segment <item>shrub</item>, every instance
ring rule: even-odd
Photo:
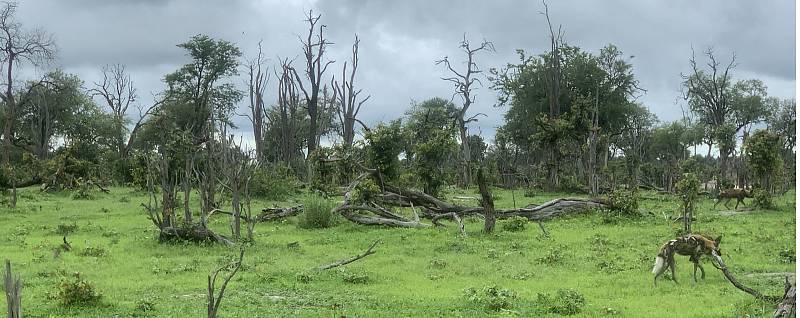
[[[638,209],[639,207],[638,203],[639,199],[637,191],[615,190],[608,195],[609,203],[608,212],[612,212],[618,216],[640,216]]]
[[[770,193],[762,189],[757,189],[753,191],[753,202],[755,206],[764,209],[772,209],[775,207]]]
[[[573,315],[581,312],[586,303],[585,298],[577,291],[570,289],[559,289],[555,295],[551,295],[547,293],[538,293],[537,298],[537,303],[547,311],[545,312],[562,315]]]
[[[504,231],[515,232],[523,231],[525,229],[528,219],[524,217],[518,216],[514,216],[514,217],[501,221],[501,227]]]
[[[792,248],[788,248],[781,250],[778,254],[779,258],[778,258],[781,263],[793,263],[796,261],[795,250]]]
[[[327,228],[332,226],[334,222],[334,216],[331,210],[334,208],[334,205],[328,200],[315,196],[308,196],[303,203],[304,207],[304,211],[300,216],[298,224],[299,228],[310,229]]]
[[[78,227],[75,223],[70,224],[64,223],[62,223],[56,226],[55,233],[58,234],[63,235],[67,235],[77,231]]]
[[[81,305],[96,305],[102,296],[96,292],[93,284],[80,278],[80,273],[74,273],[74,279],[63,278],[57,286],[57,297],[61,304],[66,306]]]
[[[563,253],[562,253],[560,249],[550,249],[545,256],[542,257],[536,260],[542,264],[558,264],[562,263],[565,259],[565,257]]]
[[[381,192],[380,188],[372,179],[368,179],[358,183],[354,189],[350,192],[350,196],[349,201],[353,204],[360,204],[367,203],[375,199]]]
[[[79,255],[84,256],[100,257],[105,256],[107,252],[104,248],[100,247],[96,247],[88,246],[79,252]]]
[[[282,166],[277,166],[268,168],[255,170],[250,183],[250,192],[253,196],[273,200],[283,200],[296,193],[300,187],[300,183],[292,172],[290,168]]]
[[[370,279],[368,274],[364,272],[357,272],[343,271],[342,273],[343,277],[342,278],[345,283],[356,284],[364,284],[368,283]]]
[[[523,195],[525,197],[535,197],[536,195],[536,189],[533,187],[527,187]]]
[[[465,297],[471,302],[491,311],[507,310],[512,308],[517,297],[516,293],[508,289],[506,289],[495,285],[491,286],[487,286],[479,290],[472,288],[465,289]]]

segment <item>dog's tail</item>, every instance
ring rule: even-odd
[[[665,265],[666,267],[665,258],[660,255],[656,257],[654,266],[652,270],[652,273],[655,274],[662,270]]]

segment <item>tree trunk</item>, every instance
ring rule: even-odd
[[[479,168],[477,172],[477,181],[479,189],[481,196],[481,204],[484,210],[484,233],[488,234],[492,233],[495,225],[495,212],[493,198],[491,193],[486,183],[483,168]]]
[[[467,187],[471,184],[471,155],[469,141],[466,124],[463,120],[463,116],[458,120],[462,151],[462,159],[463,161],[462,174],[464,186]]]
[[[7,302],[7,308],[8,318],[22,318],[21,307],[21,292],[22,284],[19,278],[14,278],[11,271],[11,264],[9,260],[5,260],[5,265],[4,284]]]

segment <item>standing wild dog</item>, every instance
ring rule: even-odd
[[[740,189],[734,188],[732,189],[721,190],[717,196],[716,202],[713,207],[716,208],[719,203],[724,199],[726,200],[724,206],[729,209],[728,204],[731,199],[735,198],[737,199],[735,207],[736,210],[740,202],[745,206],[744,198],[753,198],[752,194],[749,190],[745,189]]]
[[[659,276],[663,274],[667,268],[671,268],[672,280],[676,282],[674,254],[689,256],[694,265],[694,281],[697,281],[696,276],[698,267],[701,272],[701,278],[705,279],[705,271],[699,263],[701,255],[711,255],[712,251],[721,256],[721,252],[719,246],[722,236],[717,237],[716,239],[712,240],[700,235],[694,234],[676,238],[664,244],[656,258],[652,273],[655,274],[654,281],[654,287]]]

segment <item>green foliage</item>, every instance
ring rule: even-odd
[[[306,229],[316,229],[327,228],[333,226],[335,219],[332,210],[335,207],[333,203],[328,200],[312,195],[308,195],[303,201],[303,212],[299,217],[298,227]]]
[[[524,230],[528,222],[527,218],[519,216],[515,216],[510,218],[499,222],[501,227],[504,231],[515,232],[519,232]]]
[[[351,284],[365,284],[369,282],[370,278],[368,273],[360,271],[342,270],[339,272],[341,273],[343,282]]]
[[[457,157],[458,146],[455,139],[456,129],[453,123],[453,115],[456,110],[452,102],[439,98],[432,98],[415,105],[406,113],[409,118],[404,128],[409,139],[406,153],[408,161],[412,164],[413,169],[419,180],[425,193],[436,196],[441,188],[445,185],[448,177],[448,169],[455,168],[447,164]]]
[[[330,193],[334,191],[336,186],[336,172],[335,165],[331,162],[331,159],[335,158],[335,152],[333,148],[329,147],[317,147],[308,157],[308,161],[311,167],[312,171],[311,189],[318,191],[324,194]]]
[[[399,173],[399,159],[398,157],[405,147],[405,137],[402,129],[400,120],[395,120],[388,124],[381,123],[371,130],[365,133],[366,147],[366,162],[369,167],[377,169],[386,182],[391,181],[398,177]]]
[[[754,133],[746,142],[744,146],[744,152],[747,159],[748,166],[754,175],[760,179],[762,188],[769,190],[772,182],[772,178],[780,172],[783,166],[783,161],[781,157],[781,153],[783,142],[780,136],[767,130],[759,130]]]
[[[78,230],[78,225],[75,223],[59,223],[55,230],[54,229],[55,233],[63,236],[68,235]]]
[[[79,255],[84,256],[97,257],[101,257],[106,256],[107,252],[104,248],[97,246],[88,246],[78,252]]]
[[[101,296],[95,289],[93,284],[81,278],[79,273],[76,272],[73,279],[71,279],[64,277],[57,286],[57,292],[56,296],[62,305],[67,306],[89,306],[98,304],[100,300]]]
[[[75,182],[76,185],[71,197],[75,200],[92,200],[95,198],[94,193],[94,185],[89,181],[85,180],[82,178],[78,178]]]
[[[617,189],[609,193],[608,198],[609,207],[608,210],[617,216],[632,217],[641,215],[638,210],[639,208],[639,195],[637,191],[633,191]]]
[[[254,171],[250,184],[250,193],[255,197],[278,201],[283,200],[295,194],[299,193],[301,183],[288,167],[275,165],[277,166],[263,167]]]
[[[349,200],[351,204],[358,205],[366,204],[375,200],[377,196],[381,193],[380,187],[371,179],[367,179],[358,183],[354,189],[350,192],[350,196]]]
[[[700,183],[698,179],[695,174],[690,172],[684,174],[677,184],[677,192],[681,200],[685,207],[697,201],[699,195]]]
[[[545,309],[545,312],[562,315],[573,315],[581,313],[586,304],[586,300],[582,294],[572,289],[559,289],[554,296],[547,293],[537,293],[537,304]]]
[[[774,209],[775,207],[772,199],[772,195],[767,191],[761,188],[753,190],[753,202],[755,206],[764,209]]]
[[[495,311],[508,310],[512,309],[518,296],[514,291],[500,287],[496,285],[492,285],[490,286],[486,286],[478,290],[478,289],[471,287],[464,291],[465,296],[470,302],[483,308],[488,311]]]

